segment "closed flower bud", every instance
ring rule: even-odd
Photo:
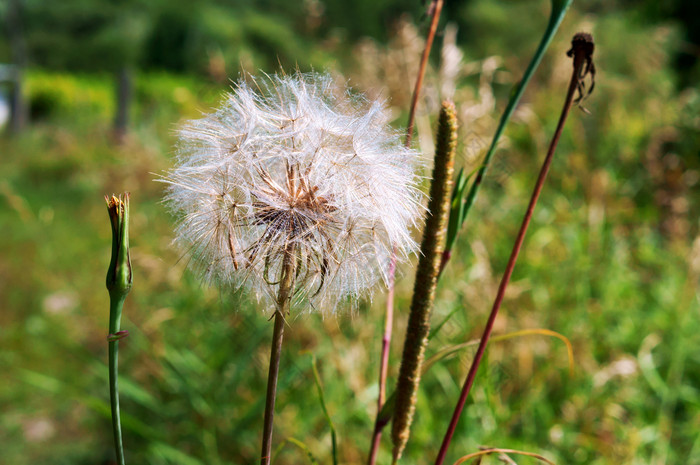
[[[125,298],[131,289],[132,285],[132,274],[129,249],[129,193],[125,193],[117,197],[113,195],[110,197],[105,196],[112,230],[112,248],[111,259],[106,278],[106,286],[111,296]]]

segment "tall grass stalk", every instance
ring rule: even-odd
[[[431,21],[424,49],[421,58],[418,74],[415,85],[410,108],[408,122],[406,130],[406,138],[405,142],[406,148],[410,146],[412,139],[417,105],[431,50],[434,39],[436,34],[441,12],[443,7],[444,0],[432,0],[430,7],[431,13]]]
[[[490,314],[456,407],[439,451],[435,464],[442,465],[477,372],[481,360],[493,328],[494,323],[504,296],[533,213],[537,202],[540,195],[565,123],[574,101],[574,94],[578,90],[582,99],[584,89],[583,79],[588,72],[593,72],[591,57],[593,52],[593,41],[591,35],[579,33],[575,35],[572,41],[572,48],[568,53],[573,59],[573,70],[563,109],[556,129],[540,172],[503,276]]]

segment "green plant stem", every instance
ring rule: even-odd
[[[110,400],[112,424],[116,455],[118,465],[125,465],[120,417],[118,385],[118,350],[119,340],[109,340],[108,345],[109,382],[110,390]],[[120,331],[120,322],[124,302],[124,298],[118,296],[114,297],[110,297],[110,316],[109,331],[110,335],[114,335]]]
[[[504,273],[490,314],[459,398],[434,465],[442,465],[460,417],[463,410],[494,325],[495,320],[499,310],[527,231],[528,227],[547,175],[566,120],[572,106],[574,94],[585,74],[581,71],[585,65],[586,49],[581,44],[576,42],[577,33],[572,43],[573,61],[573,69],[571,79],[560,118],[541,169],[508,262]]]
[[[291,294],[294,278],[294,268],[293,245],[288,245],[284,256],[282,275],[279,288],[271,348],[266,397],[262,443],[261,460],[261,465],[269,465],[271,460],[271,453],[274,411],[283,338],[285,320],[285,316],[289,311]]]
[[[450,223],[457,221],[460,223],[449,227],[455,232],[448,234],[446,247],[442,257],[441,272],[451,256],[457,233],[466,219],[475,201],[501,136],[528,84],[544,55],[565,15],[568,8],[574,0],[553,0],[550,18],[546,29],[538,47],[521,80],[514,88],[508,103],[503,113],[488,150],[480,166],[476,172],[476,176],[463,201],[456,202],[456,208],[450,213]]]
[[[106,278],[106,284],[110,300],[108,347],[108,359],[111,413],[116,455],[118,465],[125,465],[120,418],[118,387],[118,340],[128,335],[127,331],[120,331],[120,325],[124,302],[133,285],[133,278],[130,260],[129,247],[129,207],[130,195],[128,192],[118,196],[105,197],[112,230],[112,246],[111,259]]]

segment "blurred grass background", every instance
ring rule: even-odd
[[[353,87],[388,99],[398,128],[404,123],[427,24],[418,0],[201,1],[182,8],[177,2],[68,0],[58,3],[11,0],[0,5],[5,33],[0,40],[0,62],[25,64],[23,88],[30,116],[23,130],[0,137],[0,389],[0,464],[108,464],[113,457],[106,366],[108,300],[104,282],[111,241],[103,194],[131,191],[134,288],[125,305],[123,328],[131,331],[120,352],[123,428],[128,462],[155,464],[240,464],[257,462],[271,324],[246,296],[230,296],[200,285],[184,268],[181,252],[172,247],[171,221],[160,202],[163,186],[153,180],[172,165],[171,153],[177,124],[213,107],[240,70],[274,72],[280,68],[325,69],[344,75]],[[495,330],[498,335],[529,328],[547,328],[567,336],[574,346],[575,372],[568,376],[566,347],[553,337],[527,336],[491,344],[451,450],[452,461],[482,445],[525,449],[567,464],[700,464],[700,329],[698,295],[700,256],[698,185],[700,178],[700,78],[697,2],[575,1],[519,107],[439,289],[434,325],[452,315],[429,347],[430,353],[479,337],[542,158],[559,115],[571,65],[565,53],[574,32],[591,31],[596,39],[597,89],[584,105],[592,114],[576,111],[570,118]],[[364,463],[375,413],[384,295],[380,292],[355,313],[325,319],[318,315],[294,316],[284,344],[274,443],[291,437],[304,442],[321,463],[330,463],[330,434],[315,390],[309,352],[317,356],[327,404],[339,435],[340,463]],[[432,156],[431,125],[441,98],[454,96],[462,124],[460,164],[474,167],[486,148],[509,93],[530,59],[548,17],[549,2],[543,0],[447,2],[419,110],[417,147]],[[436,364],[424,378],[405,463],[432,463],[468,367],[469,349]],[[114,138],[115,74],[124,68],[133,76],[128,132],[119,144]],[[413,272],[407,265],[398,284],[397,319],[391,357],[390,387],[397,372]],[[309,463],[305,452],[286,442],[275,463]],[[10,23],[12,7],[19,11],[24,58],[18,57]],[[386,434],[378,463],[388,463],[390,446]]]

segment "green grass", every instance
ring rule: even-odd
[[[124,441],[128,463],[169,464],[255,464],[259,445],[271,324],[248,297],[225,295],[201,285],[185,269],[186,259],[172,245],[171,221],[160,202],[163,186],[152,180],[171,165],[170,152],[177,123],[215,105],[222,87],[179,76],[148,74],[137,76],[131,134],[121,148],[111,142],[111,77],[30,72],[28,90],[48,111],[19,137],[0,139],[0,297],[0,362],[6,382],[0,383],[0,462],[16,464],[93,464],[112,457],[106,365],[108,298],[104,283],[111,242],[103,194],[131,190],[134,287],[126,302],[122,325],[131,335],[119,345]],[[698,196],[690,180],[697,175],[697,102],[697,89],[678,96],[667,65],[674,38],[664,30],[627,24],[610,14],[594,30],[600,51],[597,89],[585,104],[592,115],[577,112],[570,118],[495,330],[497,335],[528,328],[549,328],[571,339],[577,368],[569,378],[566,350],[557,339],[529,335],[491,345],[449,454],[452,461],[485,445],[538,452],[561,464],[690,463],[700,462],[700,328],[698,292],[700,250],[691,246],[698,233]],[[353,313],[325,319],[317,315],[291,317],[282,358],[274,444],[293,437],[308,449],[287,442],[276,463],[309,463],[307,451],[323,463],[331,463],[331,433],[316,390],[309,352],[316,357],[327,410],[337,431],[339,463],[363,463],[368,450],[376,403],[383,295]],[[511,174],[493,173],[486,183],[439,288],[434,322],[457,310],[429,346],[428,357],[441,348],[479,337],[539,165],[560,108],[566,75],[542,72],[526,98],[534,118],[517,120],[506,132],[509,142],[496,156]],[[466,373],[471,352],[469,348],[435,365],[424,378],[405,463],[432,463]],[[413,271],[405,266],[397,291],[398,320],[392,350],[391,380],[396,377]],[[560,70],[557,64],[578,19],[575,13],[556,41],[544,70]],[[622,49],[631,41],[653,54],[655,65]],[[386,433],[378,463],[387,463],[390,449]],[[663,204],[665,196],[688,207],[677,211]]]

